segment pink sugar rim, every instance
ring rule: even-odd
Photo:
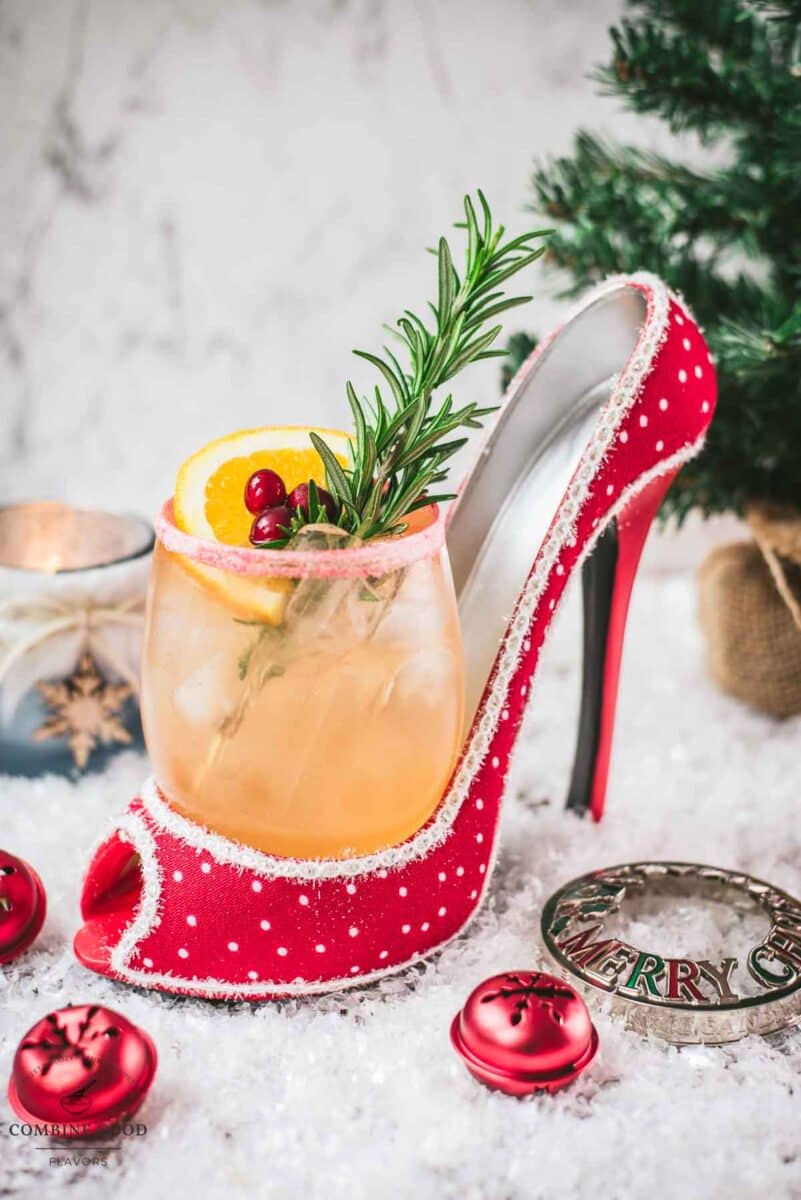
[[[439,506],[431,505],[434,517],[430,525],[413,534],[378,542],[368,542],[355,548],[316,551],[274,550],[232,546],[187,534],[176,527],[173,517],[173,502],[170,498],[163,506],[155,521],[156,537],[167,550],[216,569],[251,577],[326,578],[342,578],[380,575],[432,556],[440,550],[445,541],[445,519]]]

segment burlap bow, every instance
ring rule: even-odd
[[[708,670],[720,687],[761,711],[777,717],[786,717],[801,712],[801,513],[795,510],[762,503],[749,505],[744,515],[754,538],[716,547],[706,558],[700,570],[699,615],[706,638]]]

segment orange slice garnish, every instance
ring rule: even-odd
[[[236,546],[248,546],[253,515],[247,510],[244,500],[245,485],[255,470],[266,468],[276,471],[284,481],[288,493],[300,483],[313,479],[322,486],[326,480],[322,461],[310,441],[308,427],[265,427],[235,433],[211,442],[186,460],[178,471],[173,506],[175,524],[183,531],[197,537]],[[266,577],[240,576],[183,558],[186,569],[213,591],[239,615],[276,624],[280,623],[292,584],[290,580]],[[348,462],[349,436],[339,431],[316,428],[344,466]]]

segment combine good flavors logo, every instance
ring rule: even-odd
[[[144,1137],[148,1133],[147,1125],[141,1122],[122,1122],[111,1126],[98,1133],[80,1121],[52,1122],[13,1121],[0,1123],[0,1136],[18,1140],[36,1139],[34,1147],[37,1151],[49,1154],[48,1165],[52,1167],[109,1167],[109,1155],[120,1151],[125,1140],[135,1140]]]

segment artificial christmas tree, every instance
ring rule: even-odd
[[[551,263],[569,272],[568,295],[611,273],[650,269],[684,295],[705,331],[718,368],[720,404],[703,454],[683,470],[667,497],[663,511],[682,520],[690,510],[747,515],[750,505],[781,505],[783,523],[794,513],[801,523],[801,35],[800,0],[630,0],[628,18],[612,29],[612,59],[596,76],[605,91],[636,112],[661,116],[673,133],[693,133],[706,155],[690,154],[695,166],[643,149],[611,144],[583,130],[577,134],[572,155],[538,165],[533,176],[534,208],[556,226],[547,251]],[[512,371],[535,342],[519,334],[510,343]],[[785,711],[801,711],[801,673],[793,697]]]

